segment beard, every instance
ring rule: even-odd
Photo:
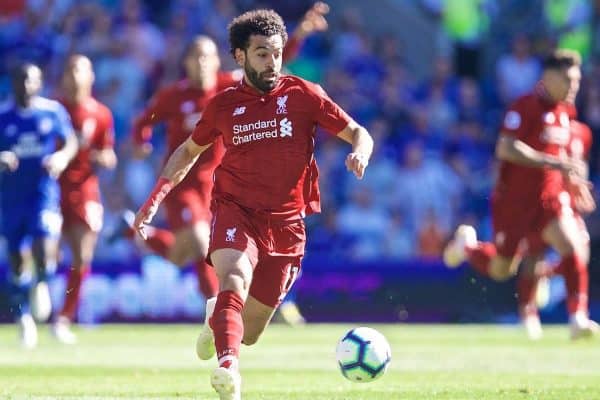
[[[279,73],[276,73],[275,79],[271,81],[266,79],[264,75],[275,72],[272,70],[268,70],[260,73],[256,70],[250,66],[250,65],[247,59],[244,65],[244,70],[246,75],[251,84],[261,91],[267,92],[273,89],[276,85],[278,81],[279,77]]]

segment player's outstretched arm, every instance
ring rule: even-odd
[[[204,146],[197,145],[190,137],[175,150],[169,158],[163,170],[159,179],[147,200],[140,208],[136,214],[134,222],[134,228],[145,241],[147,237],[144,229],[146,225],[150,223],[157,211],[160,204],[169,192],[178,184],[183,180],[200,155],[213,144],[212,143]]]
[[[373,139],[366,129],[354,121],[352,119],[344,129],[337,134],[338,137],[351,144],[352,144],[352,151],[346,158],[345,163],[347,170],[353,172],[358,179],[362,179],[364,174],[373,150]]]

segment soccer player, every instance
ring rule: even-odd
[[[567,300],[572,338],[589,335],[595,330],[596,324],[589,320],[587,309],[587,295],[588,277],[586,264],[576,250],[579,236],[576,221],[572,214],[569,194],[565,190],[565,178],[577,189],[572,191],[578,197],[584,192],[585,183],[579,179],[584,168],[581,161],[567,156],[567,147],[570,137],[569,104],[573,104],[579,88],[581,75],[579,54],[566,50],[557,50],[544,59],[543,74],[533,93],[520,98],[507,111],[496,147],[496,155],[501,162],[499,175],[492,197],[492,214],[495,237],[494,243],[478,242],[474,228],[467,225],[459,226],[453,239],[444,251],[444,261],[450,267],[456,267],[466,260],[471,266],[484,275],[499,281],[505,280],[516,274],[519,263],[526,254],[536,257],[542,254],[546,246],[552,247],[561,257],[560,268],[572,277],[574,291]],[[527,307],[522,307],[520,314],[526,327],[538,315],[529,313]]]
[[[113,120],[111,111],[105,106],[92,97],[92,87],[94,80],[94,73],[91,61],[84,55],[76,54],[69,57],[62,78],[62,97],[60,101],[69,113],[79,142],[79,151],[60,177],[61,193],[61,208],[64,221],[62,234],[71,250],[72,263],[67,282],[65,301],[62,309],[53,324],[52,331],[55,337],[63,343],[70,344],[77,340],[70,328],[70,324],[74,319],[79,299],[80,288],[84,279],[89,273],[97,240],[103,221],[103,208],[100,202],[100,193],[98,179],[95,171],[96,167],[113,169],[118,161],[113,148],[114,142]]]
[[[168,151],[166,157],[170,156],[176,148],[188,138],[201,115],[208,101],[218,92],[239,82],[243,74],[241,70],[228,72],[220,71],[220,60],[215,42],[207,36],[197,36],[186,50],[183,62],[186,74],[186,78],[159,91],[153,98],[146,109],[139,115],[134,124],[133,135],[135,145],[134,154],[139,158],[144,158],[151,153],[152,126],[161,122],[166,122]],[[210,198],[213,185],[213,173],[220,161],[224,151],[223,146],[218,140],[213,147],[204,152],[183,181],[173,190],[165,201],[168,223],[172,231],[153,227],[147,229],[148,239],[146,243],[150,249],[174,263],[181,266],[194,260],[200,291],[206,298],[217,296],[218,282],[215,272],[206,262],[210,229]],[[324,17],[329,9],[326,3],[318,2],[307,12],[284,50],[284,60],[289,60],[295,57],[304,38],[313,32],[327,30],[327,23]],[[134,231],[127,232],[132,238]]]
[[[151,221],[164,197],[182,180],[198,158],[220,140],[225,144],[225,154],[216,172],[212,201],[213,218],[208,256],[219,277],[219,295],[207,302],[207,321],[197,341],[197,352],[200,358],[209,360],[217,352],[219,367],[211,374],[211,383],[222,399],[241,399],[241,379],[238,368],[239,349],[242,342],[247,345],[254,344],[269,323],[277,307],[294,282],[300,269],[305,245],[305,230],[303,216],[320,211],[320,205],[314,147],[317,126],[353,145],[345,161],[347,169],[360,179],[364,175],[373,147],[372,137],[326,95],[321,87],[291,75],[281,75],[282,55],[287,36],[284,23],[279,15],[271,10],[254,10],[236,17],[228,26],[231,52],[236,61],[244,69],[244,78],[239,84],[218,94],[206,104],[203,114],[192,135],[171,155],[152,193],[136,215],[134,228],[145,238],[145,225]]]
[[[13,98],[0,108],[0,168],[1,172],[0,187],[0,211],[2,215],[2,233],[7,241],[11,271],[9,282],[11,308],[19,325],[21,344],[28,349],[37,345],[37,330],[32,314],[39,320],[46,320],[52,312],[46,276],[55,270],[57,261],[58,240],[62,221],[59,205],[59,187],[57,179],[77,152],[77,142],[67,113],[59,103],[37,96],[42,87],[42,71],[35,65],[25,62],[12,73]],[[31,311],[29,296],[31,279],[24,267],[22,248],[26,239],[30,239],[33,259],[37,275],[37,282],[32,290]]]
[[[560,264],[548,266],[543,260],[543,253],[536,256],[527,256],[524,260],[517,279],[517,285],[519,304],[522,310],[526,307],[529,318],[529,323],[525,325],[530,337],[534,339],[541,337],[542,331],[537,308],[537,293],[549,290],[547,280],[550,276],[559,274],[564,276],[567,292],[567,299],[577,296],[580,291],[578,284],[581,280],[569,270],[564,270]],[[578,236],[575,250],[587,267],[590,253],[590,237],[583,216],[594,211],[597,207],[588,186],[573,185],[566,180],[566,187],[571,199],[571,210],[564,211],[572,213],[577,225]],[[567,149],[568,155],[587,164],[592,143],[592,134],[590,128],[585,124],[575,120],[570,120],[570,137]],[[598,331],[597,325],[594,321],[590,321],[590,330],[572,330],[571,336],[575,339],[581,336],[589,335]],[[581,179],[587,180],[587,167],[581,177]],[[580,289],[587,295],[587,288]],[[586,284],[587,278],[581,283]]]

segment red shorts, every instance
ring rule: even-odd
[[[271,307],[277,307],[281,302],[291,287],[300,272],[306,239],[304,222],[299,216],[291,220],[274,219],[264,214],[260,214],[231,202],[221,200],[213,202],[213,220],[211,230],[211,236],[208,255],[218,249],[229,248],[239,250],[247,255],[254,269],[253,279],[248,293],[262,303]]]
[[[211,220],[210,203],[212,187],[212,181],[201,181],[196,180],[188,182],[183,182],[179,185],[165,198],[164,203],[166,211],[167,221],[172,230],[177,231],[189,227],[198,222],[203,221],[208,224]]]
[[[495,236],[494,240],[498,254],[504,257],[511,258],[516,254],[521,243],[525,245],[524,249],[530,254],[538,254],[544,251],[547,245],[542,238],[542,231],[551,221],[567,213],[573,213],[571,206],[570,197],[567,192],[562,192],[558,195],[539,200],[533,205],[508,201],[494,197],[492,201],[492,219]]]
[[[67,230],[76,225],[85,225],[92,231],[97,233],[101,230],[103,223],[103,207],[100,201],[99,188],[88,188],[84,191],[78,190],[70,190],[63,188],[61,194],[61,212],[63,216],[63,230]]]

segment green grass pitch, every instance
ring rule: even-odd
[[[391,367],[381,379],[373,383],[359,384],[346,381],[338,371],[334,356],[335,343],[351,325],[312,325],[296,328],[279,325],[271,326],[256,346],[242,348],[243,400],[393,400],[482,399],[589,400],[600,399],[600,339],[571,343],[565,326],[546,327],[544,340],[533,343],[527,340],[523,332],[515,326],[480,325],[369,325],[383,332],[390,342],[393,352]],[[0,399],[217,399],[209,383],[209,374],[216,361],[202,362],[195,359],[194,346],[198,327],[187,325],[102,325],[92,329],[78,328],[79,345],[63,346],[54,343],[45,326],[40,327],[40,344],[36,350],[26,351],[17,346],[16,327],[3,324],[0,328]]]

